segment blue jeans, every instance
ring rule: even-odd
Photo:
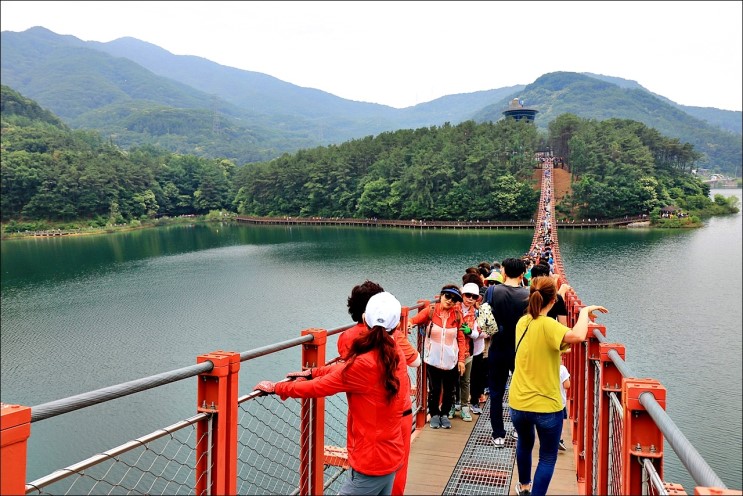
[[[532,452],[535,440],[535,428],[540,442],[539,459],[531,488],[531,496],[541,496],[546,494],[554,471],[563,424],[563,410],[552,413],[540,413],[523,411],[510,408],[512,423],[518,435],[516,454],[519,481],[523,486],[531,481],[531,472]]]

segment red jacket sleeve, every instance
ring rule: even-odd
[[[404,330],[399,327],[395,331],[395,339],[403,353],[406,365],[409,365],[414,362],[415,362],[419,355],[418,351],[413,346],[408,339],[406,330]]]
[[[295,398],[314,398],[330,396],[340,392],[356,392],[368,390],[368,382],[363,374],[353,373],[341,374],[348,364],[345,363],[322,367],[320,372],[326,372],[315,379],[314,372],[318,369],[313,369],[313,379],[308,381],[300,381],[280,382],[275,384],[275,392],[284,400],[290,397]]]
[[[429,316],[430,314],[430,306],[419,311],[416,315],[409,319],[409,323],[416,325],[420,325],[427,324],[430,320]]]
[[[327,365],[312,368],[312,378],[315,379],[322,376],[326,375],[331,372],[337,367],[342,365],[345,362],[334,362],[334,363]]]

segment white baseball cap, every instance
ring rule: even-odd
[[[371,297],[367,304],[364,316],[366,324],[370,327],[380,326],[384,327],[387,332],[392,332],[397,326],[400,320],[401,308],[400,302],[390,292],[382,292],[376,294]]]
[[[479,287],[474,283],[467,283],[462,287],[461,291],[463,295],[466,293],[468,294],[479,295]]]

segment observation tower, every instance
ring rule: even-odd
[[[506,117],[511,117],[517,120],[525,119],[529,122],[533,123],[538,110],[529,108],[523,105],[523,101],[517,98],[515,98],[510,102],[507,110],[503,111],[503,115]]]

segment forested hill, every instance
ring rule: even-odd
[[[533,178],[535,152],[550,147],[567,159],[574,174],[573,195],[559,205],[560,216],[614,217],[658,212],[661,206],[674,205],[687,210],[701,210],[710,206],[709,191],[690,171],[699,156],[690,145],[666,137],[639,122],[626,120],[589,121],[567,113],[557,117],[544,137],[533,124],[510,119],[478,124],[473,121],[385,133],[335,145],[304,150],[269,161],[238,167],[230,160],[175,154],[152,146],[134,147],[125,151],[91,131],[70,130],[37,104],[2,85],[2,150],[0,203],[3,221],[21,230],[20,223],[35,219],[83,222],[96,227],[168,216],[203,214],[223,210],[244,214],[403,219],[484,220],[530,219],[539,198]]]
[[[722,170],[732,177],[739,170],[743,161],[743,145],[740,132],[726,131],[686,112],[684,107],[679,106],[636,85],[621,87],[604,79],[568,72],[555,72],[541,76],[531,84],[527,85],[519,95],[530,108],[538,109],[537,124],[545,127],[560,114],[571,113],[586,119],[603,120],[616,118],[635,120],[655,129],[667,136],[692,144],[701,156],[697,166]],[[497,120],[503,110],[497,103],[479,111],[473,118],[477,121]],[[696,116],[706,115],[703,110],[694,110]],[[737,112],[737,119],[741,121],[741,114]],[[729,119],[729,112],[723,117]]]
[[[473,121],[452,125],[386,133],[338,145],[303,151],[265,163],[247,166],[238,171],[235,178],[236,208],[242,214],[277,216],[374,217],[389,219],[512,220],[532,218],[538,194],[532,181],[536,151],[550,148],[567,160],[574,179],[573,192],[558,205],[558,218],[593,217],[607,218],[656,213],[663,207],[672,205],[688,210],[701,211],[710,205],[709,188],[690,172],[700,156],[689,143],[682,143],[636,121],[613,119],[600,122],[582,119],[572,114],[562,114],[550,124],[548,136],[542,136],[532,124],[511,119],[477,124]]]
[[[0,121],[2,130],[0,176],[0,210],[3,222],[29,220],[85,220],[91,227],[123,223],[142,218],[201,213],[229,207],[233,197],[232,182],[235,166],[231,161],[175,154],[150,146],[135,148],[125,151],[91,131],[71,130],[55,116],[6,86],[0,88],[2,106]]]
[[[19,93],[8,87],[3,86],[0,95],[0,114],[8,117],[13,116],[19,120],[26,117],[29,125],[33,123],[41,125],[45,123],[63,130],[68,130],[68,127],[55,115],[51,112],[40,107],[37,102],[24,97]]]
[[[741,112],[684,107],[649,92],[635,82],[614,77],[558,72],[544,75],[527,86],[521,85],[446,96],[403,109],[370,103],[347,100],[318,89],[301,87],[265,74],[224,66],[200,57],[173,54],[154,45],[132,38],[123,38],[106,43],[86,42],[72,36],[61,36],[40,26],[19,33],[2,31],[0,45],[3,83],[52,111],[72,128],[94,130],[123,149],[147,144],[162,147],[169,151],[209,158],[225,158],[239,165],[276,158],[287,152],[343,142],[389,131],[456,124],[469,120],[498,122],[511,99],[518,97],[537,110],[536,125],[542,131],[559,114],[571,113],[585,119],[633,119],[692,145],[702,154],[698,166],[733,175],[741,173]]]

